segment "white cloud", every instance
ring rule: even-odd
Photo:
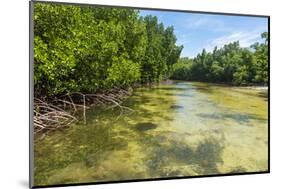
[[[243,31],[237,31],[239,32],[234,32],[228,35],[225,35],[214,39],[209,42],[206,46],[206,50],[211,52],[216,45],[218,48],[222,47],[226,44],[236,41],[239,41],[240,46],[243,47],[248,47],[254,43],[260,40],[260,32],[254,31],[255,32]]]
[[[202,16],[202,15],[199,17],[193,17],[189,19],[186,20],[184,25],[186,29],[201,29],[215,31],[225,31],[229,29],[225,25],[221,20],[213,18],[209,16]]]

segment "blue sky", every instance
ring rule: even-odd
[[[157,11],[145,10],[141,10],[140,13],[141,16],[150,15],[157,16],[159,21],[163,23],[165,27],[170,26],[174,26],[174,31],[177,37],[177,44],[185,46],[181,54],[181,57],[187,57],[185,56],[193,57],[197,55],[204,48],[208,51],[212,51],[215,46],[221,47],[225,44],[235,41],[239,40],[242,47],[248,47],[252,44],[256,42],[261,42],[260,36],[262,32],[267,31],[267,18],[257,17],[235,16],[221,15],[203,14],[195,13],[177,12]]]

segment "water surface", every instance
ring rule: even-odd
[[[175,82],[171,84],[165,84],[150,88],[139,88],[122,104],[134,110],[133,112],[109,107],[96,107],[87,111],[87,125],[79,123],[68,129],[54,132],[42,139],[35,142],[35,185],[65,184],[74,183],[138,179],[183,176],[210,175],[214,174],[264,171],[268,170],[268,137],[268,104],[266,91],[261,90],[195,82]]]

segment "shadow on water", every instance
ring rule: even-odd
[[[177,105],[172,105],[171,104],[170,109],[183,109],[184,107],[185,106]]]
[[[197,159],[192,160],[199,164],[202,169],[202,173],[205,174],[215,174],[219,173],[217,166],[218,163],[223,163],[222,156],[221,158],[223,146],[220,141],[210,138],[204,141],[205,142],[200,143],[195,152],[195,157],[193,157]]]
[[[151,122],[145,122],[143,123],[138,123],[133,127],[138,131],[143,131],[141,132],[145,131],[157,128],[157,124],[155,124]]]
[[[249,114],[231,113],[225,113],[215,114],[201,113],[196,114],[196,115],[202,118],[209,119],[223,120],[230,119],[233,121],[235,121],[241,124],[244,123],[248,123],[252,120],[267,121],[267,119],[262,118],[255,114]]]
[[[223,163],[222,157],[222,153],[224,146],[224,139],[218,139],[213,137],[209,137],[204,140],[198,144],[196,148],[190,146],[182,141],[178,140],[170,140],[162,136],[162,138],[156,137],[156,138],[149,135],[143,135],[141,143],[147,144],[149,153],[148,157],[150,157],[146,160],[146,164],[152,177],[154,176],[158,177],[175,176],[185,175],[186,176],[191,175],[195,172],[200,175],[215,174],[219,174],[218,165]],[[174,166],[175,164],[181,166]]]
[[[173,96],[186,97],[192,97],[195,95],[189,94],[184,94],[186,93],[179,94],[169,93],[165,93],[166,96]]]

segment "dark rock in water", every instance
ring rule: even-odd
[[[141,131],[145,131],[153,129],[154,129],[158,126],[156,124],[149,122],[145,122],[143,123],[137,123],[135,126],[136,130]]]
[[[185,107],[178,105],[177,105],[171,105],[170,108],[173,109],[181,109]]]

